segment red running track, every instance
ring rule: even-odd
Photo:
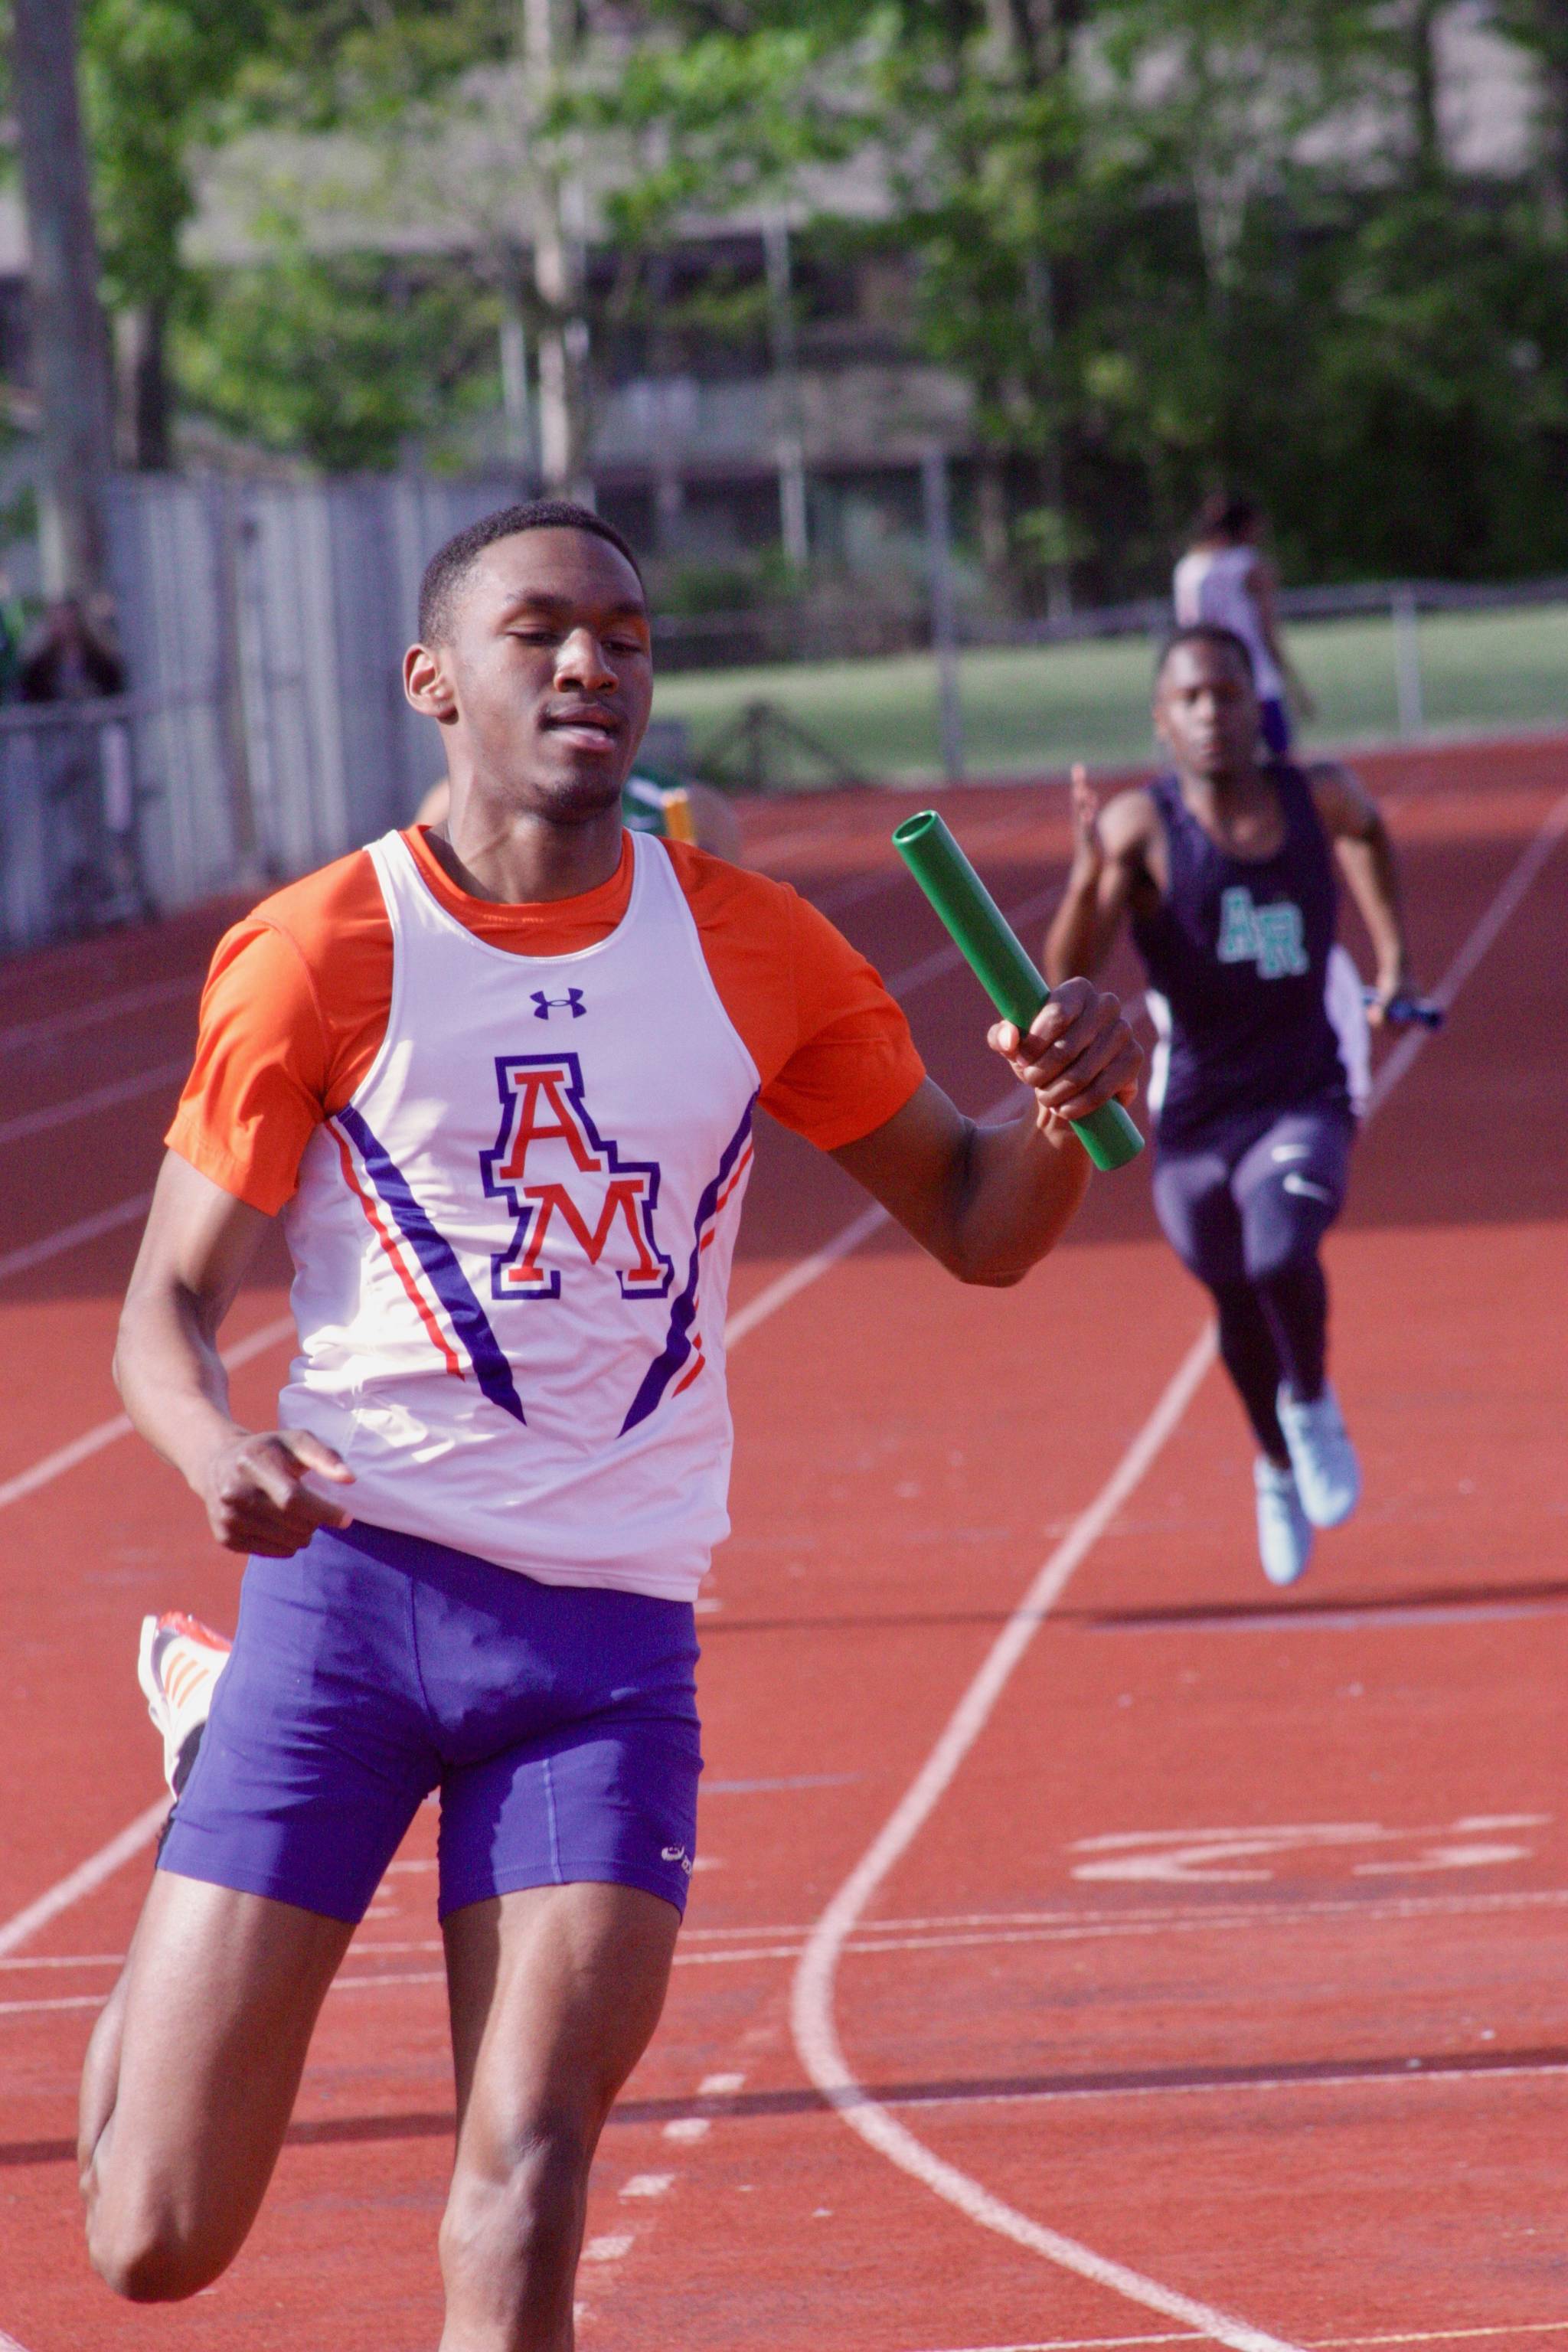
[[[1365,1455],[1367,1501],[1290,1596],[1264,1586],[1251,1552],[1248,1447],[1232,1399],[1194,1357],[1202,1300],[1153,1234],[1143,1168],[1102,1181],[1068,1244],[1018,1292],[964,1293],[884,1226],[779,1298],[864,1206],[837,1171],[784,1136],[767,1137],[739,1266],[735,1526],[702,1615],[708,1755],[701,1862],[666,2023],[604,2139],[580,2293],[585,2352],[971,2352],[973,2347],[1459,2343],[1512,2352],[1568,2338],[1568,2227],[1563,2220],[1568,1840],[1559,1817],[1568,1582],[1562,947],[1568,745],[1554,741],[1369,761],[1405,847],[1424,980],[1444,971],[1490,909],[1508,918],[1464,983],[1449,1029],[1401,1075],[1361,1148],[1351,1213],[1331,1243],[1339,1381]],[[0,1429],[0,1519],[8,1665],[0,1937],[0,2331],[30,2352],[154,2346],[429,2352],[439,2328],[434,2238],[449,2154],[450,2095],[431,1877],[432,1819],[421,1816],[328,2002],[290,2142],[254,2241],[218,2288],[171,2311],[118,2306],[84,2270],[68,2147],[76,2069],[146,1882],[146,1845],[24,1935],[14,1923],[156,1801],[157,1759],[131,1670],[141,1612],[176,1600],[229,1622],[236,1579],[173,1475],[114,1429],[109,1338],[172,1088],[157,1073],[184,1052],[213,914],[0,971],[0,1289],[8,1410]],[[996,1097],[979,1007],[886,849],[901,800],[877,794],[752,813],[755,853],[812,891],[900,983],[932,1068],[969,1108]],[[1029,904],[1059,876],[1068,841],[1058,790],[966,793],[956,816],[1004,904]],[[265,1332],[283,1306],[277,1264],[239,1302],[230,1337]],[[264,1417],[283,1359],[274,1342],[237,1376],[242,1410]],[[1163,1395],[1171,1425],[1136,1485],[1111,1483]]]

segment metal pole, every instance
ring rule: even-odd
[[[1419,737],[1425,730],[1423,691],[1415,598],[1410,588],[1395,590],[1391,604],[1393,627],[1398,727],[1401,737]]]
[[[509,285],[499,332],[499,342],[505,448],[508,461],[520,475],[527,476],[531,467],[531,442],[526,328],[517,290]]]
[[[531,160],[534,283],[542,318],[536,337],[539,455],[545,489],[593,505],[595,498],[587,471],[587,376],[588,334],[585,304],[585,247],[581,185],[537,133],[537,125],[560,92],[567,57],[555,0],[523,0],[523,52],[528,81],[529,136],[536,150]]]
[[[265,878],[250,777],[239,606],[246,589],[241,555],[246,523],[241,486],[234,480],[220,480],[208,487],[204,502],[211,545],[216,616],[215,671],[213,683],[236,862],[235,881],[243,888],[254,887]]]
[[[931,646],[936,663],[942,762],[944,777],[949,783],[962,782],[964,772],[963,743],[947,461],[944,451],[933,445],[924,452],[921,465],[928,558]]]
[[[107,486],[112,457],[109,343],[98,292],[99,267],[77,79],[77,14],[75,0],[14,0],[10,54],[29,248],[28,275],[33,305],[45,484],[40,539],[46,593],[89,598],[103,586],[107,567]]]
[[[764,220],[763,235],[778,425],[775,455],[778,472],[781,533],[785,558],[797,572],[805,569],[809,556],[809,526],[793,299],[788,226],[784,214],[773,214]]]

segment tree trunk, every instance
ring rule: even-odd
[[[1417,184],[1429,187],[1441,174],[1443,163],[1439,114],[1440,79],[1436,34],[1443,0],[1413,0],[1410,19],[1411,120],[1413,171]]]
[[[172,411],[166,365],[167,306],[163,301],[143,302],[119,316],[117,343],[124,455],[137,471],[166,471],[172,467]]]
[[[89,599],[103,586],[107,562],[107,484],[112,460],[109,343],[98,294],[98,257],[76,75],[77,0],[14,0],[11,57],[30,258],[29,268],[45,481],[40,536],[46,593]]]
[[[988,584],[998,600],[1010,606],[1013,590],[1012,558],[1006,457],[1002,452],[990,450],[982,453],[976,464],[976,507],[981,558]]]
[[[1539,61],[1542,102],[1539,119],[1536,164],[1541,193],[1542,229],[1549,241],[1560,247],[1568,241],[1568,0],[1536,0],[1523,12],[1519,29]]]
[[[533,269],[541,318],[538,340],[538,391],[541,468],[547,491],[592,502],[594,490],[586,474],[588,324],[584,313],[581,241],[567,216],[568,188],[555,162],[533,160]],[[531,116],[537,124],[555,94],[560,71],[561,46],[553,0],[523,0],[523,26]]]

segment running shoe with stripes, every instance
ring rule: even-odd
[[[137,1675],[153,1721],[163,1741],[165,1780],[177,1799],[194,1763],[216,1685],[232,1648],[231,1642],[190,1615],[177,1611],[143,1618],[141,1632]]]

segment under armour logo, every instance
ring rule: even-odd
[[[547,1022],[553,1009],[566,1009],[574,1020],[584,1016],[585,1010],[583,990],[572,986],[563,997],[552,998],[542,991],[533,992],[531,997],[535,1011],[534,1018]]]

